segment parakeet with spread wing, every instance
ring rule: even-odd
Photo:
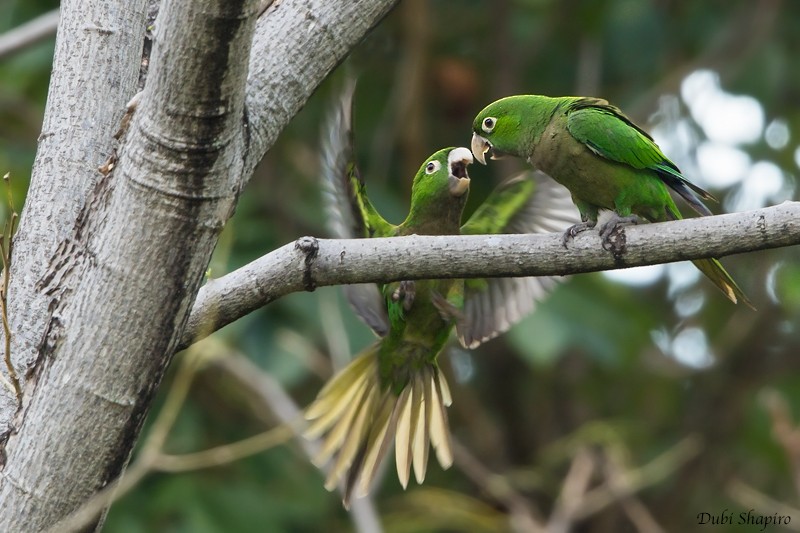
[[[394,439],[397,473],[403,488],[407,486],[412,466],[418,483],[425,478],[429,449],[432,445],[443,469],[453,462],[446,408],[451,402],[449,387],[436,362],[454,327],[462,345],[472,348],[504,331],[532,310],[537,299],[544,297],[557,281],[553,278],[521,278],[466,280],[449,279],[345,286],[348,302],[381,339],[358,354],[355,359],[326,385],[304,414],[311,424],[305,434],[310,437],[324,436],[322,450],[315,462],[321,465],[334,457],[325,485],[330,491],[343,481],[345,507],[353,494],[366,494],[383,458]],[[328,122],[323,143],[323,171],[329,217],[335,238],[361,238],[412,235],[438,235],[554,232],[579,219],[566,189],[536,174],[526,173],[501,184],[463,225],[461,220],[471,181],[466,168],[474,160],[468,148],[444,148],[425,160],[413,180],[409,215],[399,226],[387,222],[371,203],[354,161],[351,116],[353,86],[349,86]]]
[[[605,246],[617,228],[644,220],[655,222],[680,219],[681,215],[669,192],[668,187],[683,198],[700,215],[712,214],[700,199],[714,200],[711,194],[688,181],[673,162],[666,157],[648,134],[636,125],[617,108],[598,98],[574,97],[555,98],[536,95],[518,95],[504,98],[490,104],[477,115],[473,123],[472,153],[484,165],[486,152],[495,158],[505,154],[524,158],[535,168],[542,171],[567,188],[581,215],[582,222],[569,227],[564,234],[564,244],[578,233],[596,226],[600,209],[613,212],[611,220],[601,226],[600,231]],[[734,303],[741,301],[753,307],[744,293],[716,258],[693,260],[694,265],[704,274]]]

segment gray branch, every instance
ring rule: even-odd
[[[615,251],[604,250],[595,232],[582,233],[564,249],[559,235],[428,236],[343,240],[304,238],[284,246],[219,279],[211,280],[200,290],[180,344],[183,348],[262,306],[290,293],[328,285],[374,282],[382,283],[408,279],[565,275],[728,255],[800,244],[800,202],[788,202],[777,206],[746,212],[629,227],[625,229],[625,247]]]

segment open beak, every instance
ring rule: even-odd
[[[448,185],[449,191],[453,196],[458,197],[462,196],[468,191],[470,183],[470,179],[467,172],[467,166],[473,162],[473,157],[468,149],[460,147],[451,151],[448,155],[449,179]]]
[[[490,151],[492,147],[489,141],[483,137],[473,133],[471,144],[471,151],[474,156],[481,164],[486,165],[485,154]]]

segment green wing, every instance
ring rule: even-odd
[[[360,238],[392,236],[397,228],[385,220],[377,211],[367,197],[366,188],[356,166],[352,126],[352,105],[355,83],[351,81],[345,85],[339,100],[331,111],[323,128],[321,167],[323,183],[323,196],[330,232],[334,238]],[[373,284],[344,285],[343,290],[349,302],[359,316],[381,337],[389,331],[389,321],[383,298],[377,285]]]
[[[581,221],[568,190],[537,170],[523,173],[507,180],[497,187],[461,228],[462,234],[542,233],[561,233],[568,227]],[[550,277],[525,277],[521,278],[498,278],[466,280],[464,297],[463,318],[457,325],[457,333],[463,346],[473,348],[507,330],[534,309],[536,301],[545,297],[562,278]]]
[[[649,135],[635,124],[617,108],[600,99],[582,98],[572,103],[568,109],[567,128],[570,134],[596,154],[607,159],[639,169],[652,170],[670,187],[679,194],[701,215],[710,215],[711,213],[698,197],[708,200],[715,200],[711,194],[688,181],[681,173],[677,166],[667,158]]]
[[[356,164],[352,126],[352,105],[355,83],[351,81],[345,85],[339,100],[330,112],[323,129],[321,161],[326,209],[331,233],[338,238],[382,237],[394,235],[396,226],[386,221],[377,211],[371,203],[366,193],[366,187]]]

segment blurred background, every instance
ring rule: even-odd
[[[565,281],[535,312],[507,334],[469,353],[454,344],[441,359],[455,395],[449,418],[457,442],[455,466],[444,472],[432,461],[425,484],[402,491],[390,467],[371,498],[348,516],[296,438],[277,445],[258,441],[241,461],[210,458],[180,472],[152,472],[112,506],[106,532],[367,531],[380,525],[389,532],[528,530],[547,523],[551,531],[693,531],[715,524],[714,531],[743,531],[741,521],[790,516],[792,530],[800,530],[800,397],[800,255],[794,247],[723,258],[724,265],[757,306],[757,312],[730,303],[688,263],[575,276]],[[800,170],[800,3],[777,0],[687,2],[672,0],[404,0],[316,93],[278,139],[248,186],[211,262],[208,276],[216,278],[302,235],[328,236],[321,203],[318,162],[320,124],[347,71],[359,75],[355,106],[356,151],[372,200],[390,221],[401,222],[408,206],[411,179],[424,158],[443,146],[469,145],[472,117],[489,102],[508,94],[589,95],[607,98],[647,129],[690,179],[721,199],[713,212],[745,211],[797,198],[796,176]],[[290,295],[220,331],[199,350],[179,355],[165,382],[140,446],[153,441],[153,424],[176,380],[187,393],[161,447],[163,453],[184,454],[239,441],[295,419],[297,408],[309,403],[332,371],[374,339],[353,314],[336,287]],[[0,57],[0,172],[10,171],[17,205],[22,205],[41,125],[54,44],[53,37]],[[5,0],[0,6],[0,34],[57,7],[57,1]],[[513,162],[472,167],[471,210],[502,179],[523,165]]]

